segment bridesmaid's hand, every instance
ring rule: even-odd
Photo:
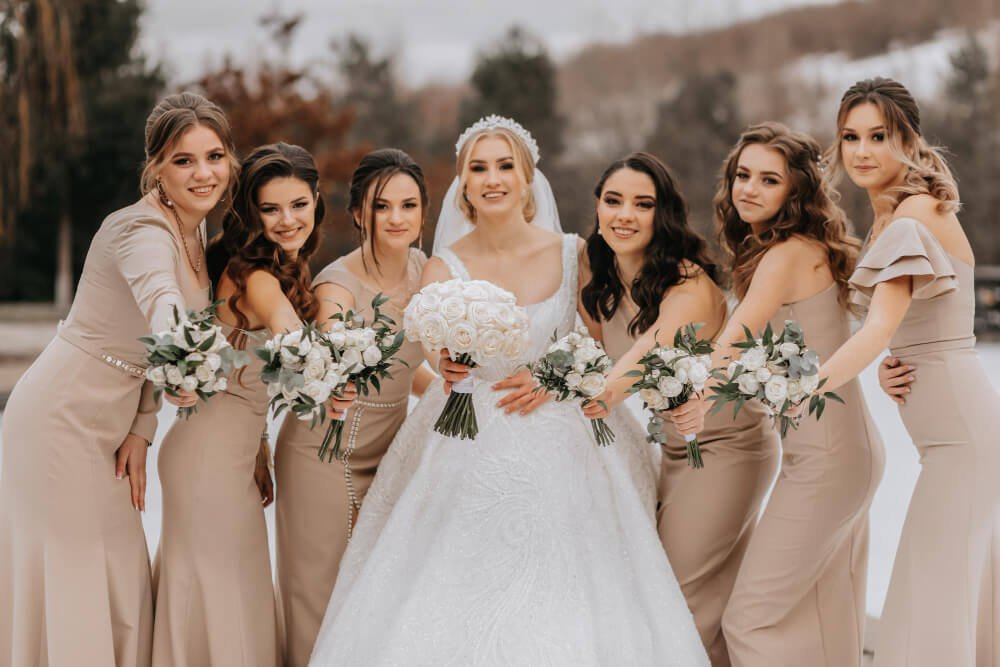
[[[878,378],[881,389],[893,400],[899,404],[905,404],[905,395],[911,392],[910,386],[915,380],[914,367],[904,364],[897,358],[888,355],[881,361],[878,367]]]
[[[447,349],[441,349],[438,369],[440,374],[444,380],[444,391],[446,395],[450,394],[453,384],[458,382],[467,378],[471,369],[469,366],[454,361],[450,358],[450,354]]]
[[[262,500],[262,507],[268,507],[274,500],[274,488],[270,468],[270,453],[268,444],[266,440],[262,440],[261,445],[256,460],[254,475],[254,480],[259,490]]]
[[[610,399],[610,393],[606,391],[599,395],[581,403],[581,406],[584,416],[589,419],[602,419],[607,418],[610,414],[610,410],[606,407],[609,403]]]
[[[511,414],[519,409],[521,415],[527,415],[549,399],[549,393],[545,391],[535,391],[538,384],[528,369],[523,369],[492,385],[492,390],[513,389],[496,404],[498,408],[505,408],[505,414]]]
[[[198,395],[193,391],[177,390],[178,396],[174,396],[168,393],[164,392],[163,395],[168,402],[178,407],[192,407],[197,403]]]
[[[124,476],[128,476],[131,489],[131,499],[133,508],[139,511],[145,511],[146,469],[146,462],[148,447],[147,441],[142,437],[129,433],[116,452],[116,479],[121,480]]]
[[[351,406],[357,397],[358,393],[356,386],[353,382],[348,382],[344,389],[339,395],[332,395],[326,402],[327,416],[332,419],[340,420]]]
[[[663,415],[671,420],[681,435],[695,435],[703,430],[705,425],[705,416],[711,407],[703,395],[693,395],[687,402],[670,410],[662,411]]]

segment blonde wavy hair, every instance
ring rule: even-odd
[[[523,214],[526,221],[530,223],[536,215],[536,204],[532,190],[532,184],[534,180],[534,162],[528,147],[517,134],[504,128],[493,128],[476,133],[469,137],[462,146],[457,156],[456,170],[460,183],[456,197],[456,204],[469,222],[476,223],[476,211],[467,198],[465,192],[468,175],[469,163],[475,145],[485,137],[498,137],[504,139],[511,147],[515,171],[526,193],[523,208]]]
[[[894,210],[906,197],[917,194],[929,194],[939,201],[937,208],[939,213],[957,212],[961,205],[956,181],[940,149],[929,144],[921,133],[919,108],[911,94],[901,83],[889,78],[877,77],[856,82],[842,96],[837,115],[837,139],[826,152],[830,183],[838,184],[845,174],[841,147],[843,131],[847,116],[852,109],[863,104],[872,104],[881,112],[890,148],[906,169],[903,182],[886,190],[881,196],[888,198]]]
[[[713,204],[718,241],[729,260],[733,291],[742,299],[746,294],[753,276],[763,256],[771,247],[796,235],[815,240],[826,248],[829,267],[838,287],[839,303],[846,308],[850,308],[848,279],[853,271],[860,246],[859,241],[848,233],[846,216],[837,203],[832,186],[824,178],[820,168],[821,150],[819,144],[809,135],[791,130],[781,123],[767,122],[752,126],[744,131],[724,162]],[[731,194],[741,154],[749,145],[759,145],[777,152],[783,156],[789,176],[790,192],[782,207],[760,235],[753,234],[750,226],[740,218],[733,203]]]

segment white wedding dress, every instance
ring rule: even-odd
[[[695,666],[709,665],[701,641],[655,530],[655,469],[651,450],[636,419],[617,412],[607,421],[618,437],[610,447],[598,447],[577,402],[547,402],[527,416],[505,414],[494,405],[502,395],[489,387],[514,368],[475,368],[479,381],[473,393],[480,431],[475,441],[443,437],[432,430],[445,401],[440,381],[432,385],[401,428],[380,465],[347,550],[310,662],[313,666],[520,665]],[[562,284],[553,296],[527,308],[531,322],[531,341],[522,364],[543,354],[554,332],[566,335],[574,325],[577,293],[577,237],[564,235]],[[439,254],[457,278],[471,279],[458,257],[446,249]]]

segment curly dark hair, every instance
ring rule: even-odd
[[[411,177],[417,185],[420,194],[422,215],[425,216],[428,208],[428,194],[423,170],[408,154],[401,150],[393,148],[384,148],[370,152],[363,157],[352,174],[349,186],[349,198],[347,207],[360,237],[363,266],[368,270],[367,262],[364,252],[365,241],[370,237],[374,253],[377,247],[377,239],[374,232],[375,211],[370,205],[380,197],[388,181],[397,174],[405,174]],[[377,270],[381,268],[375,255],[373,259]]]
[[[599,201],[608,179],[619,170],[630,169],[647,175],[652,179],[655,189],[655,205],[653,221],[653,237],[646,249],[642,267],[629,288],[629,293],[639,311],[629,324],[628,333],[633,337],[646,330],[657,320],[660,304],[668,289],[696,275],[683,262],[689,262],[704,271],[712,280],[716,280],[717,268],[710,256],[706,242],[688,223],[687,207],[667,167],[656,156],[638,151],[613,163],[605,170],[595,186],[594,195]],[[625,293],[614,252],[599,232],[599,220],[595,217],[595,226],[585,244],[592,277],[580,294],[586,312],[596,320],[609,320],[615,313]]]
[[[224,218],[222,232],[213,239],[207,254],[209,275],[216,285],[224,273],[233,281],[235,288],[227,303],[237,320],[237,330],[233,331],[232,342],[240,347],[245,346],[245,337],[240,330],[246,329],[250,322],[238,305],[246,292],[247,279],[254,270],[265,270],[278,280],[282,290],[304,322],[314,320],[318,311],[318,303],[311,289],[311,274],[308,261],[319,246],[322,222],[325,215],[325,204],[318,188],[318,172],[312,155],[301,147],[284,143],[275,143],[256,148],[242,161],[242,175],[234,197],[232,209]],[[314,228],[295,258],[291,258],[276,244],[266,238],[258,209],[257,198],[260,188],[275,178],[292,178],[303,181],[317,197]]]

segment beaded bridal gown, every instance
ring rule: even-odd
[[[479,380],[473,394],[480,430],[475,441],[452,439],[432,431],[445,400],[440,381],[432,385],[398,432],[365,499],[354,535],[349,545],[309,664],[317,666],[454,665],[636,665],[681,666],[709,665],[697,631],[657,535],[654,516],[656,471],[651,451],[635,418],[618,411],[607,420],[617,437],[613,445],[599,448],[576,402],[547,402],[527,416],[504,414],[490,385],[514,368],[479,367],[472,372]],[[554,331],[563,336],[574,326],[577,289],[577,237],[563,236],[563,277],[558,291],[543,302],[527,306],[532,336],[523,363],[544,353]],[[446,249],[438,253],[457,278],[470,279],[469,273],[455,254]]]

